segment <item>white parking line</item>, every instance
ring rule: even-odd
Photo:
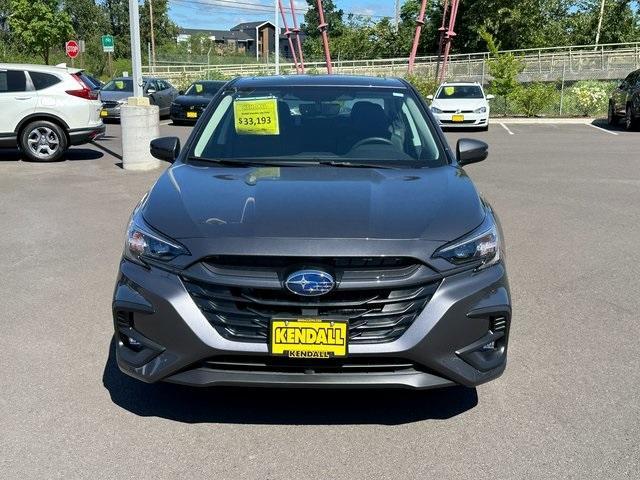
[[[618,135],[618,133],[602,128],[592,124],[586,124],[589,126],[604,132],[610,134],[614,135]]]
[[[514,134],[504,123],[500,122],[499,123],[510,135],[514,135]]]
[[[168,125],[173,121],[169,120],[164,120],[159,122],[159,125]]]

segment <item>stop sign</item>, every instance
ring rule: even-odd
[[[66,42],[65,47],[66,55],[72,59],[77,57],[79,53],[79,46],[77,42],[73,40],[69,40],[71,41]]]

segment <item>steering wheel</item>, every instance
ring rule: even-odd
[[[393,146],[393,141],[392,143],[389,139],[382,137],[370,137],[363,139],[354,144],[351,148],[351,150],[353,150],[361,146],[372,143],[379,143]]]

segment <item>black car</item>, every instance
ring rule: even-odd
[[[124,373],[146,382],[167,381],[181,384],[301,387],[383,387],[423,389],[456,385],[475,386],[499,377],[505,369],[511,317],[511,304],[500,224],[494,210],[480,195],[463,167],[487,158],[488,145],[478,140],[460,139],[454,154],[426,103],[407,81],[388,78],[301,75],[236,79],[229,83],[207,108],[182,149],[177,136],[152,140],[151,154],[173,163],[136,207],[130,220],[112,304],[117,364]]]
[[[227,82],[223,81],[198,81],[191,84],[186,91],[181,93],[174,101],[171,106],[171,118],[174,124],[191,124],[195,123],[209,103],[218,92]]]
[[[624,125],[627,130],[633,130],[637,128],[640,122],[640,69],[629,74],[614,91],[610,97],[608,111],[608,120],[609,124],[614,125],[618,123],[621,118],[624,119]]]

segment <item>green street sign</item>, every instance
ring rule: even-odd
[[[114,40],[113,36],[109,35],[104,35],[101,37],[102,43],[103,52],[114,52]]]

